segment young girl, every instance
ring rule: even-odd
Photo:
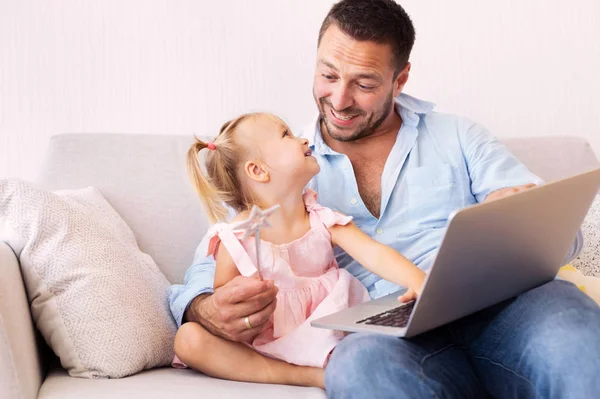
[[[265,209],[277,204],[281,206],[268,219],[272,227],[261,230],[260,251],[260,271],[262,278],[273,280],[279,289],[276,308],[267,329],[246,344],[231,342],[211,334],[197,323],[186,323],[179,329],[175,341],[175,354],[185,364],[213,377],[240,381],[324,387],[324,367],[329,355],[344,334],[332,330],[312,328],[309,321],[370,299],[361,283],[345,270],[339,268],[334,257],[332,247],[338,245],[363,266],[385,279],[410,289],[399,299],[403,301],[414,299],[421,289],[425,276],[416,266],[396,251],[377,242],[364,233],[346,216],[319,205],[316,192],[303,189],[320,168],[309,147],[307,140],[294,137],[284,122],[270,114],[257,113],[243,115],[225,124],[214,142],[207,143],[197,140],[188,152],[188,167],[193,183],[213,222],[220,222],[210,228],[211,239],[208,251],[217,261],[213,288],[218,289],[238,275],[258,276],[254,237],[242,240],[242,232],[234,230],[230,224],[223,223],[229,213],[223,203],[239,212],[233,222],[246,219],[253,204]],[[206,177],[201,170],[198,154],[206,148]]]

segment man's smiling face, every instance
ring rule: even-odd
[[[396,75],[392,47],[388,44],[383,44],[370,41],[358,41],[347,35],[333,23],[324,31],[317,53],[317,63],[314,77],[313,94],[328,133],[335,140],[345,142],[357,140],[372,135],[389,118],[394,109],[394,97],[400,93],[408,77],[410,63]]]

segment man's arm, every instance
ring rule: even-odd
[[[491,193],[506,189],[504,194],[510,194],[513,188],[530,185],[541,185],[544,181],[528,170],[526,166],[521,162],[501,143],[482,126],[473,122],[465,121],[460,133],[461,146],[471,182],[471,191],[478,202],[483,202]]]
[[[185,274],[183,284],[174,284],[167,290],[170,309],[173,317],[179,328],[184,322],[189,320],[184,317],[189,306],[196,297],[209,295],[213,293],[213,287],[215,267],[214,257],[205,255],[208,247],[209,239],[205,237],[196,250],[192,264]]]
[[[514,194],[537,185],[543,184],[543,180],[528,170],[526,166],[522,163],[501,143],[482,126],[471,122],[467,122],[460,132],[460,139],[471,182],[471,191],[478,202],[490,201]],[[568,263],[578,255],[583,245],[583,236],[579,230],[565,262]]]
[[[584,242],[583,237],[582,231],[580,228],[578,231],[574,242],[570,249],[566,259],[564,262],[566,264],[572,262],[580,253],[583,247]]]

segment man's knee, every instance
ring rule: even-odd
[[[339,343],[333,352],[327,366],[327,370],[334,372],[338,369],[343,370],[345,374],[359,373],[359,369],[365,367],[358,365],[362,362],[368,361],[377,357],[377,352],[381,350],[380,335],[355,333],[349,335]],[[353,359],[360,359],[360,362],[351,361]]]
[[[544,363],[544,368],[559,370],[568,370],[593,367],[594,371],[600,369],[600,309],[595,302],[571,283],[563,281],[554,281],[539,288],[541,298],[536,298],[545,304],[536,309],[537,316],[532,322],[529,344],[534,353],[540,353]]]
[[[544,327],[547,338],[556,342],[562,342],[564,347],[584,346],[590,348],[600,349],[600,309],[596,303],[584,293],[571,283],[563,281],[555,281],[548,284],[547,288],[551,288],[551,292],[555,297],[546,316],[546,321],[541,325]]]
[[[334,350],[326,369],[326,388],[329,397],[378,397],[386,387],[391,388],[396,385],[402,383],[408,386],[412,386],[410,375],[415,377],[415,384],[419,379],[419,362],[412,364],[409,356],[410,352],[409,347],[404,351],[399,349],[405,342],[401,339],[389,336],[374,334],[363,334],[358,333],[347,336]],[[397,390],[395,397],[402,397],[402,392]],[[404,371],[398,375],[399,369]]]
[[[592,299],[573,284],[569,282],[561,280],[554,280],[523,294],[523,298],[530,304],[531,311],[541,315],[545,318],[550,317],[554,318],[559,317],[564,314],[564,317],[568,317],[577,319],[576,314],[585,315],[588,321],[593,321],[600,322],[600,308]],[[576,312],[566,312],[572,309]]]

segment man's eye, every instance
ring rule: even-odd
[[[323,77],[328,80],[332,80],[335,78],[332,75],[322,74]]]
[[[359,83],[359,88],[362,90],[372,90],[373,88],[372,86],[360,85]]]

